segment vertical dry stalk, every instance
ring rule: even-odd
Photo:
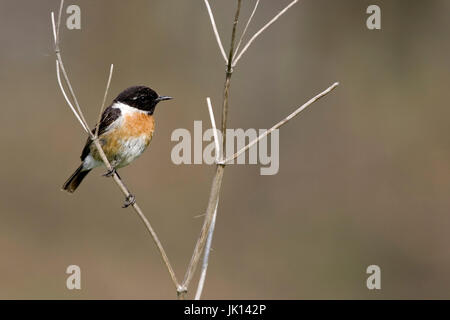
[[[201,233],[184,281],[183,286],[187,288],[194,272],[205,240],[207,242],[205,250],[201,273],[195,297],[196,300],[200,299],[203,289],[208,265],[209,255],[215,224],[219,196],[225,165],[237,157],[259,141],[294,118],[302,111],[310,105],[329,93],[337,87],[339,83],[335,83],[327,89],[311,99],[285,118],[237,152],[228,158],[217,162],[216,174],[214,178],[203,228]],[[277,20],[299,0],[294,0],[253,35],[243,49],[238,53],[240,45],[259,4],[259,0],[256,1],[255,6],[246,24],[235,51],[233,54],[236,28],[239,16],[241,1],[238,0],[238,6],[233,25],[232,39],[227,63],[227,67],[223,98],[222,121],[222,125],[223,145],[222,150],[226,150],[226,135],[227,119],[229,103],[229,93],[231,77],[234,68],[239,60],[248,49],[255,39]],[[219,47],[223,50],[211,10],[207,0],[205,0]],[[215,125],[213,117],[211,117],[212,126],[215,131]],[[210,102],[208,99],[208,106],[212,114]],[[216,154],[220,152],[216,146]],[[216,205],[214,210],[213,207],[214,200]],[[224,153],[223,157],[227,156]]]
[[[217,205],[223,177],[225,165],[221,164],[217,164],[215,174],[211,188],[209,199],[203,226],[186,273],[182,286],[186,291],[194,274],[204,248]],[[224,87],[222,115],[222,127],[223,145],[222,150],[225,150],[227,117],[229,104],[229,94],[232,72],[233,72],[232,65],[237,28],[242,0],[237,0],[237,7],[234,19],[230,46]]]

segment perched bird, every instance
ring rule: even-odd
[[[169,100],[173,98],[166,96],[160,96],[153,90],[145,86],[133,86],[123,91],[114,99],[112,103],[103,113],[99,125],[98,132],[99,142],[113,169],[105,174],[105,176],[112,176],[117,168],[125,167],[142,154],[151,141],[154,130],[155,122],[153,114],[156,106],[160,101]],[[91,170],[102,165],[103,162],[91,138],[89,136],[81,155],[81,164],[78,168],[63,185],[63,190],[73,193],[78,187],[82,181]],[[134,196],[133,199],[127,199],[126,207],[134,202]]]

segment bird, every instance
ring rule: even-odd
[[[120,93],[113,101],[109,107],[104,110],[98,124],[98,139],[107,158],[111,165],[112,170],[108,170],[104,176],[110,177],[117,173],[116,169],[127,166],[142,154],[151,142],[155,127],[154,111],[159,102],[173,99],[172,97],[159,95],[152,89],[146,86],[131,86]],[[88,138],[81,154],[81,164],[63,185],[62,189],[70,193],[75,192],[79,185],[92,169],[104,164],[95,145],[91,137]],[[134,204],[135,200],[134,196],[130,194],[125,201],[124,207]],[[91,131],[95,134],[96,128]]]

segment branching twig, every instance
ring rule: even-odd
[[[82,120],[78,114],[67,96],[66,92],[64,90],[61,80],[60,74],[59,63],[57,59],[56,61],[56,68],[57,80],[61,91],[67,103],[71,109],[77,119],[78,120],[85,131],[85,132],[89,134],[89,129],[87,128]]]
[[[273,126],[273,127],[266,131],[230,157],[226,158],[223,162],[218,162],[221,164],[226,164],[232,161],[259,141],[270,134],[275,130],[279,128],[288,122],[295,117],[302,111],[309,106],[335,89],[338,85],[340,84],[336,82],[331,86],[324,91],[314,97],[301,106],[288,116]]]
[[[201,234],[197,242],[196,248],[184,280],[183,287],[187,288],[197,265],[202,246],[206,238],[206,244],[200,277],[195,298],[200,300],[203,289],[208,265],[209,255],[215,224],[220,190],[225,166],[260,140],[285,124],[300,113],[304,109],[329,93],[339,85],[335,83],[324,91],[308,101],[287,117],[278,123],[233,155],[217,163],[217,167],[212,186],[205,219]],[[240,0],[238,0],[238,8],[235,17],[228,61],[224,92],[223,111],[222,123],[223,145],[222,150],[225,150],[226,142],[226,123],[228,107],[228,101],[230,82],[233,68],[255,39],[292,6],[299,1],[297,0],[292,2],[265,25],[251,38],[236,58],[232,59],[238,52],[240,44],[251,21],[256,11],[259,1],[257,1],[243,32],[235,51],[233,52],[235,30],[239,14],[240,4]],[[212,109],[208,98],[208,104],[211,116]],[[214,119],[211,117],[212,126],[215,127]],[[217,29],[213,22],[213,29]]]
[[[294,0],[286,7],[281,11],[265,25],[258,31],[257,31],[244,47],[232,63],[233,68],[235,66],[242,56],[247,50],[254,40],[265,30],[273,23],[277,20],[291,7],[298,2],[298,0]]]
[[[57,27],[55,24],[54,13],[51,11],[51,19],[55,44],[55,51],[57,59],[56,65],[57,67],[57,75],[60,88],[68,104],[82,125],[89,135],[98,151],[101,158],[108,170],[113,170],[102,148],[98,139],[90,129],[85,119],[65,69],[60,52],[59,41],[59,31],[62,9],[64,0],[61,0]],[[162,258],[166,266],[178,293],[180,288],[175,274],[163,247],[151,225],[136,202],[132,206],[143,222],[151,235],[154,242],[157,247]],[[113,178],[114,180],[126,197],[130,196],[128,189],[118,175],[114,171]],[[60,68],[61,70],[67,87],[68,87],[72,100],[76,107],[77,111],[76,111],[66,93],[62,84],[60,74]],[[104,98],[106,97],[112,74],[112,66],[111,66],[109,78]]]
[[[200,300],[203,289],[207,271],[212,241],[215,225],[216,220],[218,203],[219,199],[218,198],[214,212],[205,247],[203,261],[201,270],[200,279],[198,284],[197,291],[195,296],[195,300]],[[220,153],[220,149],[217,132],[215,120],[213,112],[212,107],[211,101],[209,97],[207,97],[207,103],[211,121],[211,125],[214,131],[215,146],[216,158],[216,164],[222,159]]]
[[[206,243],[204,251],[204,255],[203,259],[201,272],[196,294],[195,296],[195,300],[200,300],[202,293],[207,272],[212,241],[216,221],[217,211],[218,202],[217,202],[211,224]]]
[[[225,167],[224,165],[217,165],[211,188],[206,214],[203,225],[187,270],[185,276],[182,287],[187,290],[194,274],[203,251],[213,218],[215,209],[217,205],[222,182],[223,175]],[[223,151],[225,146],[226,136],[226,125],[228,106],[228,99],[230,86],[230,82],[233,70],[231,64],[233,57],[237,26],[242,0],[237,0],[237,7],[233,25],[226,75],[224,89],[222,121]]]
[[[222,55],[226,63],[228,64],[228,60],[223,47],[222,42],[220,38],[214,18],[211,8],[209,4],[208,0],[204,0],[210,19],[212,26],[216,39],[217,42]]]
[[[249,18],[243,31],[237,46],[236,47],[234,54],[234,56],[236,56],[239,50],[241,44],[248,28],[251,22],[259,4],[259,1],[261,0],[257,0],[255,4],[254,8]]]

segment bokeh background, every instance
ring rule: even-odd
[[[341,86],[280,130],[280,171],[274,176],[260,176],[258,165],[232,166],[226,169],[204,298],[313,299],[450,298],[450,125],[450,33],[450,0],[420,1],[302,0],[260,37],[242,58],[232,78],[229,123],[231,128],[268,128],[311,97],[338,80]],[[0,0],[0,93],[1,97],[0,236],[0,299],[159,299],[175,297],[173,286],[149,235],[134,211],[120,209],[123,197],[114,183],[101,176],[102,170],[95,170],[73,196],[59,191],[62,184],[79,163],[78,158],[86,137],[57,88],[49,11],[58,11],[59,1]],[[178,127],[193,130],[193,120],[203,120],[205,128],[210,124],[204,97],[211,96],[218,116],[225,70],[203,1],[160,0],[96,1],[68,1],[81,7],[81,30],[61,29],[62,53],[76,92],[91,126],[96,120],[111,62],[116,65],[108,101],[129,85],[144,84],[176,99],[157,108],[157,130],[149,150],[131,166],[120,171],[159,234],[179,278],[183,277],[202,223],[200,216],[206,208],[214,167],[205,165],[174,165],[171,161],[171,132]],[[210,1],[225,48],[229,43],[236,1]],[[248,32],[252,34],[289,2],[262,0]],[[82,267],[82,290],[67,291],[65,269],[73,263]],[[366,28],[366,7],[377,3],[382,9],[382,31],[371,31]],[[373,263],[381,267],[382,290],[369,291],[366,287],[366,268]],[[240,32],[255,2],[244,0],[241,16]]]

